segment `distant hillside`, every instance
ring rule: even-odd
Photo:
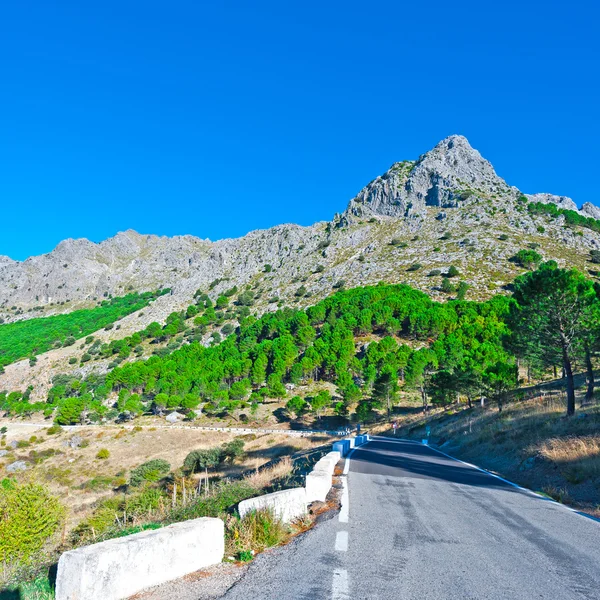
[[[231,288],[253,295],[247,310],[255,316],[286,306],[301,308],[312,305],[341,288],[388,283],[406,283],[439,301],[459,297],[480,301],[507,290],[516,275],[539,260],[555,259],[560,266],[574,266],[594,276],[598,273],[589,259],[600,260],[599,208],[587,203],[580,211],[570,198],[548,194],[527,195],[506,183],[463,136],[451,136],[415,161],[396,162],[387,172],[373,180],[331,221],[304,227],[289,224],[250,233],[242,238],[213,242],[190,236],[167,238],[127,231],[98,244],[83,240],[65,240],[51,253],[18,262],[0,257],[0,318],[8,323],[42,315],[60,314],[91,307],[104,297],[171,287],[172,293],[119,323],[120,329],[97,334],[96,339],[105,344],[140,331],[155,321],[163,325],[172,312],[187,309],[198,292],[207,294],[213,302]],[[46,390],[54,373],[70,370],[106,372],[112,359],[81,366],[76,348],[61,348],[41,355],[38,365],[12,364],[0,379],[0,389],[22,389],[31,381]],[[206,344],[210,339],[210,327],[200,340]],[[144,352],[156,351],[156,347],[143,347]],[[234,326],[238,323],[234,315],[229,319]],[[76,358],[76,367],[68,366]]]

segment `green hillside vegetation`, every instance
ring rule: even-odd
[[[168,292],[170,290],[160,290],[156,292],[134,293],[121,297],[102,301],[100,306],[90,309],[77,310],[68,314],[26,320],[0,325],[0,367],[24,358],[34,356],[56,347],[72,345],[76,340],[108,326],[127,315],[146,306],[157,297]]]
[[[600,232],[600,221],[590,217],[586,217],[576,211],[567,209],[562,209],[551,203],[531,202],[527,204],[527,210],[534,215],[547,215],[556,218],[563,216],[567,225],[574,226],[579,226],[590,229],[596,232]]]
[[[305,311],[285,308],[257,319],[250,315],[243,294],[239,294],[229,315],[215,307],[205,294],[197,294],[197,303],[181,313],[173,313],[163,327],[154,323],[140,334],[158,340],[174,338],[179,349],[169,351],[170,344],[152,357],[122,365],[104,376],[91,375],[84,381],[68,375],[56,378],[46,403],[30,404],[26,393],[0,394],[0,408],[21,415],[41,409],[61,424],[121,417],[130,418],[143,413],[177,409],[194,417],[192,410],[202,404],[205,415],[224,415],[242,409],[256,410],[266,398],[286,400],[288,414],[296,418],[310,411],[318,420],[325,413],[364,421],[383,411],[390,413],[402,390],[420,396],[425,411],[431,403],[444,406],[463,398],[469,405],[482,394],[497,401],[501,410],[509,391],[518,388],[518,363],[536,377],[561,367],[567,378],[568,414],[574,414],[573,370],[583,367],[589,374],[588,398],[594,393],[593,368],[600,322],[598,288],[578,271],[560,269],[551,261],[515,280],[513,298],[501,295],[484,302],[454,300],[442,304],[405,285],[380,285],[339,291]],[[223,342],[206,347],[198,340],[208,328],[234,316],[240,324]],[[314,382],[333,384],[334,394],[324,389],[312,396],[289,398],[285,384],[303,385]],[[134,337],[107,345],[102,351],[112,352],[119,343],[127,356]],[[113,391],[119,394],[114,408],[108,408],[105,401]],[[238,290],[216,301],[225,308]]]

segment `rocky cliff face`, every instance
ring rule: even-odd
[[[485,294],[514,277],[514,266],[506,262],[509,254],[534,241],[545,251],[545,256],[584,266],[588,249],[600,247],[600,237],[589,230],[576,233],[562,227],[561,219],[549,222],[545,216],[531,217],[520,202],[521,192],[505,182],[463,136],[450,136],[417,160],[395,163],[388,171],[367,185],[349,204],[345,212],[331,223],[318,223],[308,228],[285,224],[266,231],[254,231],[241,238],[213,242],[191,236],[161,237],[126,231],[98,244],[85,240],[63,240],[53,252],[19,262],[0,256],[0,315],[6,320],[64,311],[95,302],[107,294],[122,295],[130,291],[172,287],[174,306],[184,305],[198,288],[207,290],[211,281],[224,280],[213,288],[213,294],[232,285],[261,284],[265,295],[293,299],[300,283],[308,288],[308,298],[326,296],[340,279],[350,286],[386,281],[405,281],[436,295],[436,280],[426,278],[423,269],[407,270],[413,264],[443,269],[450,264],[460,264],[474,294]],[[552,202],[563,208],[578,209],[570,198],[548,194],[528,195],[531,201]],[[587,203],[581,213],[596,218],[600,209]],[[499,245],[498,235],[508,239]],[[402,242],[390,244],[392,238]]]
[[[456,208],[462,206],[477,193],[501,193],[510,191],[506,183],[495,172],[491,164],[481,156],[479,152],[472,148],[464,136],[455,135],[447,138],[415,162],[396,163],[384,174],[366,186],[348,206],[347,213],[354,216],[365,216],[371,214],[399,217],[424,216],[428,206],[443,208]]]

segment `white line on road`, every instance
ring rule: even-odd
[[[341,506],[339,516],[339,522],[344,523],[348,523],[349,517],[349,495],[347,479],[346,477],[342,477],[342,493]],[[347,461],[348,464],[348,458]]]
[[[600,522],[600,519],[597,518],[582,512],[542,495],[534,491],[521,486],[496,474],[471,463],[466,462],[452,456],[442,451],[427,445],[427,448],[452,460],[486,474],[526,493],[539,499],[549,502],[565,509],[580,516],[596,522]]]
[[[350,600],[349,587],[348,574],[345,569],[337,569],[333,572],[332,595],[332,600]]]
[[[335,545],[335,550],[341,552],[346,552],[348,549],[348,531],[339,531],[336,536]]]

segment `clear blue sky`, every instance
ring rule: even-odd
[[[97,242],[127,228],[164,235],[187,234],[218,239],[285,222],[308,224],[333,217],[361,187],[398,160],[416,158],[450,133],[462,133],[494,164],[500,175],[526,192],[546,191],[572,196],[578,204],[600,201],[598,190],[600,123],[599,10],[594,2],[506,1],[499,3],[448,1],[410,2],[388,1],[240,1],[222,0],[58,2],[20,0],[3,3],[0,12],[0,251],[16,259],[50,251],[62,238],[83,236]]]

